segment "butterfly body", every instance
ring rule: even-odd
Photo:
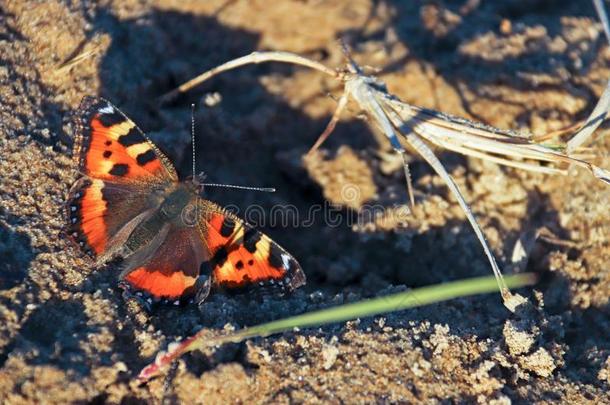
[[[170,224],[178,228],[188,226],[181,216],[187,209],[189,205],[196,206],[198,196],[191,191],[185,184],[181,183],[174,187],[170,187],[166,190],[162,190],[151,196],[151,204],[158,207],[149,216],[136,226],[125,242],[124,247],[132,253],[137,251],[144,246],[148,244],[162,231],[163,227]]]
[[[305,283],[305,276],[296,260],[275,242],[218,205],[201,197],[202,188],[200,179],[180,181],[171,163],[124,114],[106,100],[94,98],[85,98],[77,115],[77,128],[73,156],[82,175],[74,184],[69,194],[66,206],[69,238],[100,265],[116,257],[122,258],[121,285],[139,295],[146,295],[150,300],[177,303],[204,300],[212,288],[239,289],[269,287],[280,293],[291,291]]]

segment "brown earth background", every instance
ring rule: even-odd
[[[504,308],[497,294],[455,300],[414,310],[226,346],[212,352],[186,356],[165,388],[163,377],[141,386],[133,378],[167,343],[205,328],[213,335],[226,327],[240,328],[310,310],[445,281],[490,274],[489,266],[465,217],[440,180],[418,156],[411,159],[418,206],[405,229],[398,229],[391,208],[407,202],[401,166],[376,139],[353,105],[321,152],[304,166],[301,158],[329,120],[341,90],[338,84],[314,71],[275,64],[244,68],[215,79],[169,105],[158,107],[156,98],[205,69],[255,50],[293,51],[337,68],[345,63],[337,39],[345,38],[359,63],[382,69],[376,74],[404,101],[495,125],[540,134],[567,126],[587,117],[610,76],[610,52],[592,6],[588,1],[371,1],[46,1],[4,0],[0,8],[0,403],[21,403],[221,403],[229,402],[317,403],[476,402],[487,403],[610,402],[610,249],[608,204],[610,189],[583,172],[574,170],[566,177],[551,177],[507,168],[436,150],[470,202],[505,271],[512,272],[511,255],[516,239],[545,227],[548,237],[537,242],[525,270],[541,274],[537,287],[520,291],[532,301],[534,310],[517,318]],[[115,266],[95,269],[61,237],[63,201],[76,174],[70,156],[73,132],[70,115],[85,95],[104,95],[135,120],[173,160],[182,176],[190,175],[190,103],[196,103],[198,169],[208,173],[210,181],[277,187],[276,194],[208,190],[211,200],[244,208],[257,203],[267,211],[275,204],[293,204],[301,212],[329,200],[340,205],[343,222],[355,216],[364,203],[387,206],[386,214],[361,227],[327,226],[320,219],[309,227],[261,227],[300,260],[309,284],[288,298],[214,295],[199,308],[163,308],[150,314],[120,296]],[[598,165],[610,169],[610,138],[603,127],[590,145]],[[346,201],[341,189],[357,184],[361,198]],[[75,66],[62,68],[62,63],[83,52],[93,55]],[[217,92],[221,101],[209,108],[203,100]]]

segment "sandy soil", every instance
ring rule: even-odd
[[[542,280],[534,290],[521,291],[534,305],[530,312],[516,317],[504,309],[498,295],[474,297],[370,319],[227,346],[212,353],[186,356],[165,388],[162,377],[142,387],[132,379],[169,342],[207,327],[212,334],[226,326],[241,327],[317,308],[439,282],[489,274],[489,267],[468,223],[438,177],[415,156],[412,163],[418,205],[407,229],[398,230],[390,210],[407,201],[401,169],[383,153],[354,106],[321,152],[304,165],[301,158],[331,116],[339,87],[316,72],[276,65],[254,66],[221,77],[170,105],[159,108],[154,99],[202,70],[254,50],[285,50],[301,53],[334,67],[344,63],[336,39],[347,38],[359,63],[376,67],[392,92],[408,102],[504,127],[539,133],[567,126],[588,115],[610,74],[610,52],[589,2],[553,1],[323,1],[212,1],[36,2],[16,0],[0,4],[0,403],[139,403],[166,400],[170,403],[273,402],[446,402],[519,403],[560,401],[610,403],[610,297],[609,189],[579,170],[563,178],[535,175],[438,151],[473,207],[504,269],[511,271],[510,255],[517,238],[545,226],[558,242],[538,241],[525,269],[540,273]],[[214,295],[201,308],[165,308],[149,314],[121,297],[115,268],[95,269],[61,237],[63,200],[76,174],[70,158],[73,130],[70,115],[84,95],[104,95],[129,114],[176,163],[182,175],[190,174],[190,102],[197,102],[198,167],[215,181],[277,187],[275,195],[211,189],[210,198],[223,204],[252,205],[293,204],[301,212],[329,200],[344,207],[340,215],[346,223],[366,202],[387,206],[389,215],[360,227],[327,227],[320,218],[310,227],[262,227],[299,259],[309,279],[306,287],[287,298]],[[597,164],[610,169],[610,139],[603,128],[592,145]],[[63,62],[86,50],[94,55],[73,67],[61,68]],[[343,184],[358,184],[361,197],[344,201]],[[222,102],[212,108],[203,107],[206,94],[219,93]]]

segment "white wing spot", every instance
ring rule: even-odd
[[[112,105],[107,105],[104,107],[99,109],[99,113],[106,114],[113,114],[115,111]]]
[[[290,269],[290,256],[284,253],[282,253],[281,256],[282,262],[283,260],[283,265],[286,270]]]

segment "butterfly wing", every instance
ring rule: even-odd
[[[280,292],[289,292],[305,284],[306,278],[304,273],[295,258],[271,239],[234,215],[211,202],[206,200],[200,200],[200,219],[199,224],[200,232],[210,259],[199,265],[202,272],[210,272],[213,287],[222,288],[237,289],[253,287],[263,287]]]
[[[82,102],[78,112],[76,125],[77,131],[73,153],[73,158],[83,174],[91,177],[114,182],[154,181],[158,182],[178,180],[176,172],[171,163],[131,120],[107,100],[101,98],[85,97]]]
[[[85,97],[76,115],[76,134],[73,152],[73,157],[82,176],[73,186],[69,194],[66,205],[66,214],[68,222],[67,232],[70,238],[92,257],[106,258],[117,249],[137,224],[155,208],[155,200],[150,196],[177,180],[177,174],[170,162],[138,128],[135,124],[108,101],[99,98]]]
[[[232,289],[261,288],[279,293],[289,292],[305,283],[305,276],[297,261],[286,251],[268,237],[212,202],[194,197],[197,210],[182,217],[179,223],[168,222],[150,244],[127,259],[121,276],[122,286],[138,295],[144,295],[152,301],[167,301],[178,304],[193,300],[200,304],[207,296],[211,287]]]
[[[121,280],[123,286],[139,295],[144,294],[152,300],[157,301],[163,300],[177,304],[184,303],[194,297],[199,303],[207,297],[210,287],[210,277],[204,272],[200,274],[200,267],[209,257],[205,251],[196,228],[168,223],[165,227],[148,246],[128,259],[124,265]]]

